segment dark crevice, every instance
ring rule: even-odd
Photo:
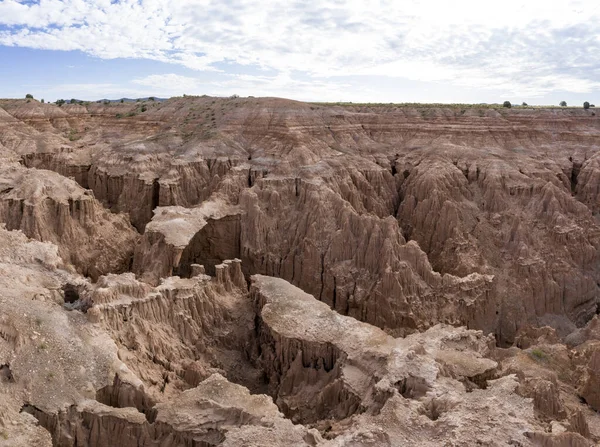
[[[10,367],[10,364],[6,364],[0,365],[0,382],[14,382],[14,377],[12,373],[12,371]]]
[[[409,242],[411,240],[411,236],[412,232],[411,228],[407,227],[401,227],[401,231],[404,238],[406,242]]]
[[[571,186],[571,193],[575,193],[578,181],[578,177],[581,169],[582,164],[580,163],[573,163],[573,167],[572,167],[570,180]]]
[[[409,376],[393,384],[398,391],[404,398],[413,399],[419,399],[426,395],[426,393],[430,390],[430,386],[426,382],[424,378],[419,377]]]
[[[320,285],[319,301],[322,301],[322,298],[324,286],[324,259],[325,255],[321,253],[320,257],[321,261],[320,277],[320,281],[321,287]]]
[[[153,210],[159,206],[160,200],[160,188],[159,179],[157,178],[153,180],[152,194],[152,198],[151,209]]]
[[[65,303],[69,303],[70,304],[74,303],[78,300],[80,299],[78,288],[75,285],[68,283],[64,285],[62,289],[64,294],[64,299]]]
[[[441,415],[443,414],[443,410],[436,399],[432,399],[432,400],[425,404],[421,407],[420,412],[431,420],[434,421],[438,420]]]
[[[64,301],[63,306],[66,309],[70,311],[80,311],[85,314],[91,306],[91,303],[87,300],[83,299],[82,294],[85,290],[85,286],[81,285],[75,285],[70,283],[66,283],[62,288]],[[85,276],[91,279],[88,275]]]
[[[333,280],[333,290],[332,305],[332,309],[336,310],[337,294],[337,290],[336,279],[334,275]]]

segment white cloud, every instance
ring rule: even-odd
[[[345,76],[384,76],[434,82],[536,96],[560,89],[575,92],[588,92],[599,88],[600,60],[600,8],[595,0],[554,1],[538,0],[506,0],[502,2],[423,0],[419,1],[375,0],[324,0],[319,2],[239,0],[180,0],[169,2],[161,0],[41,0],[36,3],[11,0],[0,0],[0,44],[57,50],[79,50],[101,58],[144,58],[177,64],[199,71],[220,70],[222,62],[261,67],[277,72],[278,76],[266,79],[233,78],[223,75],[222,83],[209,86],[217,90],[226,88],[251,89],[272,94],[288,90],[336,95],[345,88],[326,78]],[[200,87],[195,78],[169,78],[185,91]],[[159,78],[149,77],[135,81],[137,85],[167,89],[164,84],[154,84]],[[298,79],[313,79],[309,85]]]

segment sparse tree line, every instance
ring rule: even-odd
[[[92,103],[88,101],[86,102],[72,98],[69,102],[71,104],[76,104],[85,105]],[[595,104],[590,104],[587,100],[583,104],[583,108],[587,110],[595,107]],[[54,103],[60,107],[68,102],[63,99],[59,99]],[[509,101],[503,101],[503,108],[511,108],[513,104]],[[25,97],[28,102],[33,99],[34,99],[33,95],[28,93]],[[112,101],[104,100],[99,100],[95,103],[103,103],[107,105]],[[559,104],[560,107],[567,107],[567,102],[563,100]],[[233,95],[229,98],[232,99],[239,98],[239,95]],[[155,97],[149,97],[148,100],[151,101],[156,101]],[[524,107],[528,106],[527,102],[522,102],[522,106]],[[124,99],[120,99],[120,103],[124,103]],[[136,102],[140,102],[142,100],[137,98]],[[41,103],[45,103],[44,99],[41,99]],[[190,95],[182,95],[185,97]]]
[[[54,104],[60,107],[67,103],[71,104],[88,105],[93,102],[88,101],[84,101],[73,98],[69,100],[57,99]],[[94,101],[99,104],[104,103],[102,104],[108,105],[112,102],[116,102],[117,101],[103,100]],[[34,95],[27,93],[29,94],[24,95],[28,102],[34,99]],[[156,97],[150,97],[146,99],[153,102],[156,101]],[[135,102],[141,103],[142,99],[136,99]],[[126,99],[120,99],[119,102],[124,103]],[[142,106],[142,112],[146,110],[146,106]],[[40,102],[45,103],[45,99],[41,99]],[[129,103],[133,100],[128,100]]]
[[[594,108],[595,106],[594,104],[590,104],[587,100],[583,103],[583,107],[586,111],[590,108]],[[512,106],[511,102],[509,101],[505,101],[504,100],[503,107],[507,108],[511,108]],[[560,101],[559,106],[562,107],[567,107],[567,102],[565,101]],[[522,105],[523,107],[528,106],[527,102],[523,102]]]

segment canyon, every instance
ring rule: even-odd
[[[467,106],[426,106],[305,103],[276,98],[224,98],[187,96],[160,101],[53,105],[31,100],[0,100],[0,446],[382,446],[593,446],[600,441],[600,119],[592,109]]]

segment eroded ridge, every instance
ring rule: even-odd
[[[313,105],[278,99],[175,98],[157,103],[66,105],[0,100],[0,262],[0,446],[278,446],[514,445],[588,446],[600,440],[599,351],[600,254],[598,140],[600,121],[585,111],[417,108]]]

